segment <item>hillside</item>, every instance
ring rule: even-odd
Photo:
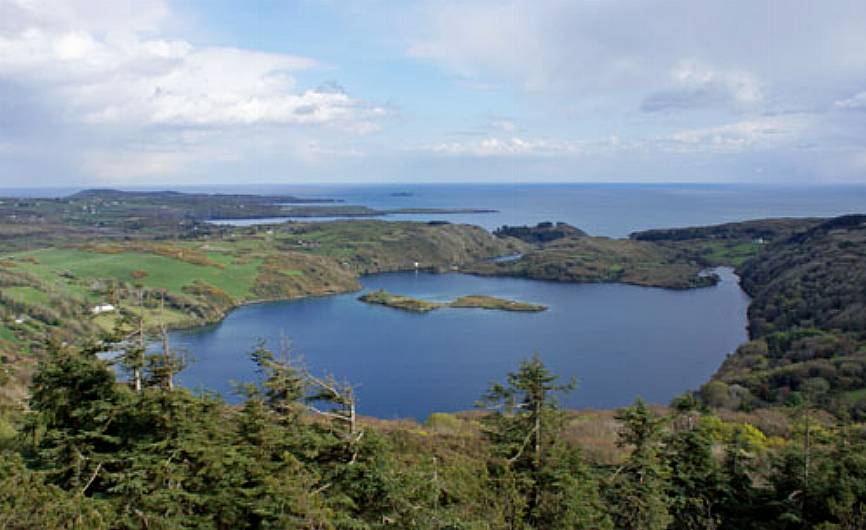
[[[741,269],[742,285],[754,298],[749,314],[752,335],[757,338],[776,331],[813,327],[836,331],[862,333],[866,332],[866,216],[853,215],[832,219],[778,241],[767,249],[761,259],[748,262]]]
[[[234,232],[231,226],[210,223],[217,220],[304,218],[361,218],[386,216],[398,214],[485,214],[493,210],[470,208],[411,208],[375,209],[360,205],[336,204],[342,201],[324,198],[302,198],[290,195],[266,195],[186,193],[170,191],[122,191],[106,189],[94,189],[59,198],[0,198],[0,241],[13,249],[27,249],[74,241],[88,242],[94,240],[129,238],[142,239],[196,239],[207,236],[220,237]]]
[[[93,305],[110,300],[127,306],[136,291],[143,289],[148,309],[164,296],[166,309],[157,316],[171,325],[194,325],[220,318],[228,309],[242,303],[272,299],[283,299],[330,294],[358,289],[357,275],[387,271],[425,269],[444,270],[512,251],[510,245],[473,226],[371,221],[284,225],[238,229],[223,238],[205,237],[197,240],[111,241],[77,244],[0,255],[0,302],[6,324],[23,314],[31,316],[17,335],[26,336],[43,325],[55,326],[64,321],[81,321],[79,328],[104,319],[82,319]]]
[[[721,265],[738,267],[757,255],[768,244],[788,238],[793,234],[806,230],[820,223],[821,219],[800,218],[794,219],[761,219],[710,226],[667,229],[657,229],[635,232],[630,235],[630,239],[637,241],[651,242],[680,253],[684,259],[695,260],[705,266],[716,266]]]
[[[681,252],[651,242],[576,235],[566,235],[529,247],[519,259],[478,263],[466,270],[478,275],[524,277],[529,279],[585,283],[611,282],[676,289],[685,289],[711,285],[717,281],[716,277],[699,275],[703,268],[694,260],[683,256]]]
[[[740,269],[743,286],[753,297],[749,312],[751,342],[743,346],[726,361],[703,392],[711,403],[753,407],[767,404],[798,403],[806,400],[834,411],[847,411],[858,417],[866,417],[866,284],[866,216],[844,216],[815,225],[768,245],[758,258],[746,262]]]
[[[555,223],[549,222],[543,222],[533,226],[503,226],[497,229],[492,233],[499,237],[511,237],[516,238],[531,244],[546,243],[557,239],[561,239],[567,237],[577,237],[588,236],[585,232],[566,223],[559,222]]]
[[[108,239],[59,245],[43,242],[37,249],[0,254],[0,353],[13,381],[24,383],[33,363],[50,337],[71,342],[112,329],[119,317],[136,318],[142,314],[150,326],[189,327],[219,321],[232,307],[251,302],[333,294],[360,289],[359,274],[404,270],[451,270],[484,258],[514,252],[514,246],[476,227],[463,225],[367,221],[277,225],[234,229],[221,235],[203,235],[194,240]],[[93,307],[110,303],[116,310],[94,315]]]

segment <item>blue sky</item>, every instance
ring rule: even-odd
[[[332,182],[657,182],[866,183],[866,2],[787,0],[662,1],[492,0],[341,1],[111,0],[0,0],[0,186],[226,184]]]

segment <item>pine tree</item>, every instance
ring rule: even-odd
[[[670,470],[670,481],[671,513],[673,520],[669,530],[713,530],[719,528],[721,522],[718,505],[724,486],[720,463],[713,454],[714,441],[708,429],[699,420],[696,425],[691,415],[686,423],[687,427],[669,436],[663,454],[664,461]]]
[[[610,479],[607,491],[615,526],[627,530],[663,530],[673,521],[670,513],[671,501],[668,495],[670,471],[659,455],[662,421],[651,414],[643,400],[639,399],[630,407],[620,409],[615,416],[621,423],[618,445],[624,448],[631,448],[631,453]]]
[[[123,441],[118,435],[116,412],[127,398],[116,387],[114,375],[105,361],[98,358],[93,351],[82,351],[68,346],[54,345],[40,363],[32,381],[29,416],[27,420],[29,437],[39,466],[44,469],[52,482],[70,490],[77,490],[83,495],[89,493],[100,481],[105,467],[112,464],[113,454]]]
[[[280,359],[261,341],[250,355],[264,379],[262,384],[261,395],[265,403],[274,411],[284,416],[297,411],[301,402],[306,397],[307,385],[303,371],[293,364],[288,351],[284,351]]]
[[[512,528],[606,528],[609,523],[604,514],[598,494],[596,481],[591,477],[576,449],[566,447],[560,440],[564,418],[554,394],[574,390],[575,382],[557,384],[558,377],[548,370],[536,353],[531,359],[523,361],[516,372],[507,374],[506,384],[493,384],[478,404],[491,411],[483,420],[485,437],[492,443],[494,452],[491,464],[491,474],[505,501],[506,520]]]

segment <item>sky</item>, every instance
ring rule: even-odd
[[[285,0],[0,0],[0,187],[279,184],[350,182],[754,182],[768,184],[866,184],[866,3],[862,0],[627,0]]]

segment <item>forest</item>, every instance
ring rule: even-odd
[[[785,436],[768,436],[747,422],[723,419],[686,394],[661,413],[640,400],[616,412],[615,459],[606,462],[592,458],[563,435],[575,418],[557,406],[557,396],[574,390],[574,383],[560,380],[534,355],[479,397],[480,414],[469,419],[443,415],[420,427],[357,418],[351,384],[311,374],[287,352],[272,352],[260,345],[249,354],[262,373],[261,384],[239,385],[244,404],[230,407],[215,395],[196,395],[173,385],[173,374],[181,367],[170,348],[147,354],[135,339],[115,336],[78,348],[55,343],[34,374],[28,411],[6,411],[0,435],[0,527],[10,529],[55,528],[109,529],[256,528],[339,529],[750,529],[858,529],[866,525],[866,442],[862,426],[821,413],[806,401],[790,408],[784,423]],[[98,354],[108,348],[122,352],[114,361],[133,374],[128,382],[118,382],[110,363]]]

